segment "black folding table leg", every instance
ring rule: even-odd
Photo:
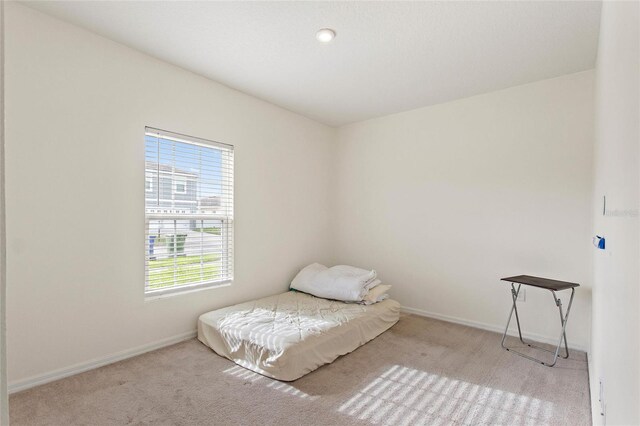
[[[560,299],[556,297],[555,292],[552,291],[552,294],[559,309],[559,313],[561,322],[562,324],[564,322],[565,316],[563,315],[562,304],[561,300]],[[565,356],[560,355],[562,358],[567,359],[569,358],[568,344],[567,341],[566,333],[564,330],[564,326],[563,329],[563,335],[565,346]],[[572,288],[572,292],[571,299],[573,299],[573,292],[574,290]],[[568,310],[567,312],[567,317],[568,315]]]
[[[520,289],[520,285],[519,284],[518,291],[515,290],[514,285],[515,284],[511,283],[512,289],[511,294],[512,292],[512,307],[509,314],[507,324],[501,341],[501,345],[505,350],[509,351],[510,349],[506,347],[504,343],[506,338],[511,319],[515,310],[516,310],[516,303],[517,295]],[[519,326],[519,321],[517,318],[518,328]]]
[[[513,309],[515,313],[519,337],[522,343],[526,344],[523,339],[519,318],[517,307],[517,300],[519,293],[521,289],[521,284],[518,284],[518,287],[516,291],[515,287],[513,282],[512,284],[512,293],[513,305]]]

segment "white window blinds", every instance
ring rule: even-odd
[[[233,146],[146,127],[145,132],[145,220],[146,227],[145,244],[145,293],[150,295],[224,283],[233,281]]]

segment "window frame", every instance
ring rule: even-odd
[[[173,189],[172,187],[173,194],[177,194],[182,195],[187,194],[188,179],[187,178],[182,176],[176,175],[173,179]],[[183,185],[185,190],[181,191],[180,192],[177,188],[178,185]],[[179,181],[176,180],[176,177],[179,177]]]
[[[145,174],[145,193],[152,192],[153,192],[153,178],[150,176],[146,176]],[[149,188],[146,187],[146,183],[148,182],[149,184]]]
[[[171,212],[167,212],[167,208],[158,207],[154,213],[147,213],[146,196],[144,208],[145,240],[149,237],[150,221],[161,220],[185,220],[220,221],[221,235],[221,243],[226,246],[223,253],[227,258],[225,267],[228,277],[220,280],[201,281],[151,290],[148,289],[149,259],[147,255],[148,241],[145,241],[145,260],[144,264],[145,276],[143,291],[145,300],[191,292],[201,290],[231,285],[234,280],[234,269],[235,263],[233,247],[234,243],[234,230],[235,180],[233,176],[234,172],[234,146],[218,142],[146,126],[143,141],[151,134],[159,138],[225,151],[230,152],[231,165],[228,169],[231,173],[231,211],[227,214],[200,213],[190,214]],[[171,188],[173,194],[186,194],[188,190],[188,180],[184,178],[185,192],[176,192],[174,182]],[[145,183],[149,178],[146,174],[146,157],[144,162],[145,174]],[[153,188],[153,181],[150,186]],[[145,192],[154,192],[150,190]]]

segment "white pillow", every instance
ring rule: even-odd
[[[300,271],[292,281],[289,288],[302,291],[308,293],[313,294],[313,287],[312,282],[314,277],[320,272],[328,269],[327,267],[318,263],[314,263],[307,266]]]
[[[302,269],[291,282],[290,288],[304,292],[319,297],[327,299],[349,302],[362,302],[371,287],[377,285],[380,281],[375,279],[376,272],[342,265],[329,268],[321,264],[315,263]]]
[[[369,290],[369,291],[363,300],[364,304],[373,304],[383,300],[388,297],[387,293],[392,286],[390,285],[385,285],[381,284],[376,286]]]

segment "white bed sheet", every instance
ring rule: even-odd
[[[201,315],[198,321],[198,339],[217,353],[244,367],[269,377],[284,381],[293,381],[342,355],[349,353],[382,333],[395,324],[399,318],[400,306],[398,302],[388,299],[376,304],[367,306],[318,298],[301,292],[290,291],[285,293],[217,310]]]

